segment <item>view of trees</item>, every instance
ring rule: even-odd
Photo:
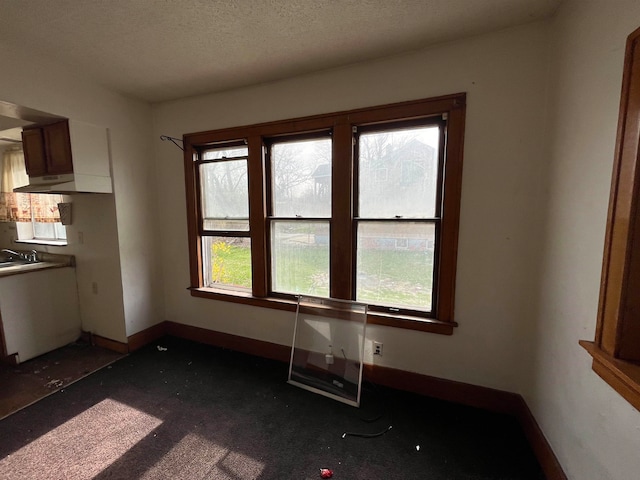
[[[429,219],[435,216],[436,208],[439,130],[436,126],[381,132],[366,132],[359,136],[358,151],[358,204],[360,220],[358,224],[357,299],[379,304],[398,305],[414,308],[431,308],[435,228],[432,223],[393,223],[373,222],[377,219]],[[321,138],[300,141],[276,143],[270,147],[270,170],[273,207],[271,229],[272,286],[275,291],[329,296],[329,220],[331,213],[331,138]],[[203,164],[201,168],[204,220],[206,229],[248,230],[248,188],[246,159],[231,159],[246,154],[246,147],[211,152],[212,158],[230,158],[224,161]],[[251,287],[250,244],[247,238],[217,237],[208,244],[211,283]]]

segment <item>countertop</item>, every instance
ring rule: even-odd
[[[14,266],[4,267],[0,268],[0,278],[3,277],[14,275],[24,274],[39,270],[55,268],[71,267],[75,266],[75,257],[71,255],[52,254],[44,252],[38,252],[38,257],[40,261],[36,263],[19,264]]]

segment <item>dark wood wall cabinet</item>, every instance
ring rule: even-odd
[[[24,128],[22,135],[27,174],[31,177],[37,177],[49,175],[73,174],[73,164],[70,137],[69,124],[66,120],[51,124]]]

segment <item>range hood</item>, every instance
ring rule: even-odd
[[[27,171],[29,172],[30,158],[35,158],[38,175],[29,176],[27,185],[14,188],[14,192],[35,193],[59,193],[63,194],[84,193],[113,193],[110,171],[110,158],[109,137],[107,128],[69,119],[67,127],[55,128],[66,122],[64,121],[53,124],[30,126],[23,131],[23,141]],[[46,168],[41,168],[42,156],[46,164]],[[56,165],[53,160],[54,147],[56,155]],[[69,145],[68,150],[59,146],[65,144]],[[27,146],[37,147],[30,151]],[[30,157],[30,152],[35,153],[34,157]],[[53,164],[57,169],[50,168]]]
[[[31,193],[56,193],[61,194],[84,193],[112,193],[111,177],[79,174],[65,174],[63,175],[50,175],[39,177],[30,177],[28,185],[22,186],[14,189],[14,192]]]

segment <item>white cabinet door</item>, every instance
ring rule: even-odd
[[[0,311],[2,315],[7,354],[17,353],[19,362],[22,362],[77,340],[81,331],[81,322],[79,313],[75,269],[68,267],[42,270],[0,278]]]

